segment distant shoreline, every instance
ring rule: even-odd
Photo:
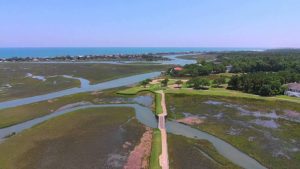
[[[172,55],[189,55],[202,54],[199,52],[176,52],[178,53],[172,52],[168,52],[170,53],[157,53],[151,54],[153,53],[145,54],[127,54],[107,55],[90,55],[72,56],[68,55],[64,56],[50,57],[43,58],[45,57],[24,57],[26,58],[18,57],[5,58],[1,59],[0,57],[0,62],[91,62],[95,61],[102,62],[114,62],[135,61],[165,61],[169,61],[172,59],[163,56]]]
[[[74,48],[70,47],[70,48],[51,47],[49,48],[0,48],[0,58],[7,59],[16,57],[21,58],[28,58],[26,57],[35,58],[50,58],[64,56],[77,56],[100,55],[131,55],[154,54],[166,54],[170,53],[171,54],[191,52],[199,53],[204,52],[214,52],[237,51],[262,51],[267,49],[259,48],[202,48],[190,47],[192,48],[184,47],[164,47],[166,48],[160,47],[153,48],[147,47],[120,47],[112,48],[114,47],[104,48]]]

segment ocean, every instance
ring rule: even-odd
[[[155,48],[151,47],[98,47],[89,48],[73,47],[61,48],[51,47],[49,48],[0,48],[0,58],[23,57],[50,57],[70,55],[72,56],[89,55],[100,55],[123,54],[133,54],[156,53],[179,52],[188,52],[192,51],[199,52],[222,51],[252,51],[263,50],[265,49],[251,48],[187,48],[163,47],[165,48],[159,47]]]

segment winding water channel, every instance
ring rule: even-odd
[[[211,142],[215,147],[218,152],[226,158],[236,164],[244,168],[249,169],[267,169],[260,164],[254,159],[245,154],[226,142],[216,137],[209,134],[196,129],[194,129],[186,125],[173,121],[167,121],[166,125],[168,133],[185,136],[185,137],[197,139],[205,139]],[[51,114],[38,118],[15,125],[10,127],[0,129],[0,141],[4,141],[5,137],[13,133],[17,133],[21,132],[26,129],[30,128],[38,124],[55,117],[77,110],[90,108],[101,107],[130,107],[135,109],[135,115],[139,122],[149,127],[153,128],[157,128],[157,120],[154,115],[154,114],[150,109],[139,104],[110,104],[96,105],[87,103],[87,104],[74,107],[66,108],[62,110],[59,110]]]
[[[69,95],[86,92],[102,90],[114,88],[131,85],[139,82],[143,80],[148,78],[152,78],[156,77],[160,75],[160,72],[151,72],[153,73],[149,73],[131,76],[117,79],[97,84],[93,85],[88,84],[85,79],[79,78],[82,83],[80,88],[73,88],[60,91],[46,94],[42,95],[25,98],[2,102],[0,104],[0,109],[8,108],[13,107],[24,105],[41,101],[43,101],[60,97],[64,96]]]
[[[179,123],[175,121],[167,121],[166,126],[169,133],[180,135],[191,138],[198,139],[205,139],[211,142],[219,153],[232,162],[237,165],[247,169],[267,169],[259,163],[254,159],[239,150],[228,143],[218,138],[207,133],[201,131]],[[143,124],[152,128],[157,128],[157,120],[153,112],[149,108],[145,107],[140,104],[108,104],[96,105],[89,103],[84,103],[76,106],[72,106],[63,108],[58,110],[51,114],[28,121],[5,128],[0,129],[0,142],[4,141],[5,137],[13,133],[17,133],[21,132],[26,129],[30,128],[38,124],[50,119],[75,110],[99,107],[130,107],[134,109],[136,118]],[[3,102],[0,103],[0,109],[18,106],[32,103],[51,99],[64,96],[78,93],[94,91],[107,89],[130,85],[141,81],[147,78],[152,78],[158,76],[161,72],[154,72],[122,78],[114,80],[93,85],[90,85],[88,81],[80,78],[76,78],[81,81],[81,88],[74,88],[48,94],[26,98]],[[191,61],[185,60],[180,65],[184,64],[191,63]],[[67,78],[74,78],[70,76],[64,76]],[[177,57],[173,54],[172,59]],[[177,61],[184,60],[183,59],[178,60],[174,59]],[[134,100],[139,103],[138,99]]]

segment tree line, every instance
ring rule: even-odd
[[[286,85],[285,87],[284,84],[293,82],[298,81],[300,81],[300,74],[287,72],[258,72],[254,73],[251,73],[239,75],[235,75],[231,77],[230,81],[228,83],[228,88],[231,89],[259,95],[264,96],[271,96],[283,94],[286,89]]]
[[[300,51],[296,52],[281,52],[271,51],[268,51],[264,52],[236,52],[224,53],[220,54],[217,58],[217,61],[222,63],[223,64],[228,65],[232,65],[232,69],[229,71],[232,73],[240,73],[259,72],[263,71],[264,72],[270,72],[287,71],[300,73]]]

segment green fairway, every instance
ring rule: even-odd
[[[157,115],[162,113],[163,112],[161,103],[162,95],[159,93],[155,93],[155,104],[156,110],[155,111]]]
[[[155,129],[153,133],[152,143],[152,147],[150,159],[150,169],[161,169],[159,162],[159,157],[162,151],[161,136],[161,132],[157,129]]]
[[[245,93],[233,90],[230,90],[222,88],[211,88],[208,90],[197,90],[184,88],[179,90],[173,89],[169,89],[165,91],[165,93],[178,94],[196,95],[211,96],[222,96],[229,97],[246,98],[259,99],[264,100],[268,100],[272,101],[273,100],[294,102],[296,103],[300,103],[300,98],[285,96],[283,95],[271,97],[265,97],[252,94]]]

